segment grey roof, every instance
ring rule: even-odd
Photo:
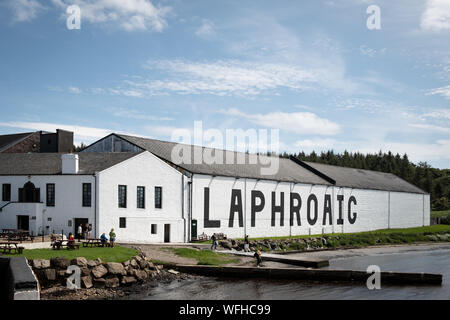
[[[0,175],[57,175],[61,174],[61,153],[0,153]],[[93,174],[97,171],[101,171],[130,158],[140,153],[90,153],[78,153],[79,159],[79,170],[78,174],[85,174],[83,175]]]
[[[35,133],[36,132],[29,132],[27,133],[12,134],[4,135],[0,135],[0,152],[4,151],[4,150],[8,149],[29,136]]]
[[[302,162],[305,164],[336,181],[335,185],[341,187],[347,187],[363,189],[367,189],[391,191],[427,194],[426,192],[402,179],[393,174],[376,171],[366,170],[344,167],[323,164],[310,162]]]
[[[177,166],[190,172],[196,174],[203,174],[216,176],[237,177],[299,183],[311,184],[332,185],[329,182],[308,170],[301,167],[292,161],[284,158],[264,156],[258,156],[254,154],[249,154],[202,147],[198,146],[183,145],[187,147],[192,147],[190,157],[190,163],[186,163],[178,164]],[[173,163],[172,158],[172,150],[178,143],[118,134],[116,135],[128,141],[170,163]],[[211,152],[214,156],[218,152],[223,152],[224,163],[227,155],[236,160],[231,164],[206,164],[203,160],[201,164],[195,164],[193,160],[194,152],[201,152],[205,150]],[[261,169],[270,167],[266,163],[271,160],[274,161],[279,161],[279,170],[274,174],[268,175],[262,173]],[[245,161],[241,161],[239,165],[237,159],[239,155],[245,157]]]

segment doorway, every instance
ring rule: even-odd
[[[192,220],[191,223],[191,238],[192,240],[196,240],[197,238],[197,220]]]
[[[170,224],[165,224],[164,227],[164,242],[166,243],[170,242]]]
[[[29,231],[29,216],[27,215],[18,215],[17,218],[17,229],[20,230]]]
[[[84,235],[87,228],[86,225],[86,223],[87,225],[89,220],[86,218],[74,218],[74,223],[75,221],[74,228],[74,235],[76,239],[78,236],[78,228],[81,224],[82,228],[82,232],[83,236],[82,236],[84,239]]]

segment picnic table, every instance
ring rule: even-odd
[[[70,249],[79,249],[79,244],[76,244],[74,240],[70,246],[69,241],[70,240],[56,240],[52,246],[54,250],[60,250],[60,249],[65,247],[69,250]]]
[[[0,235],[1,238],[6,238],[10,241],[16,241],[20,242],[24,241],[29,240],[33,243],[34,237],[30,235],[29,231],[25,230],[15,229],[4,229],[6,228],[2,229],[2,233]]]
[[[26,248],[19,246],[18,247],[19,242],[15,242],[9,241],[7,242],[0,242],[0,252],[1,250],[3,254],[11,254],[13,250],[15,254],[22,254],[24,249]]]
[[[83,241],[83,247],[100,247],[109,246],[109,243],[100,239],[97,239],[93,238],[91,239],[87,239]]]

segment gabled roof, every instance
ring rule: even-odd
[[[0,175],[57,175],[61,174],[61,157],[62,153],[0,153]],[[112,166],[135,156],[140,153],[99,153],[87,152],[85,153],[79,153],[79,170],[78,174],[83,175],[87,175],[94,174],[95,172],[104,170]]]
[[[335,185],[339,187],[346,187],[362,189],[367,189],[388,191],[427,194],[426,192],[393,174],[376,171],[358,169],[311,162],[303,162],[305,168],[310,167],[329,177],[335,181]]]
[[[13,146],[22,141],[31,135],[35,133],[36,132],[27,132],[29,133],[12,134],[4,135],[0,135],[0,152],[1,152],[8,149]]]
[[[175,164],[176,166],[195,174],[201,174],[217,176],[235,177],[278,181],[310,184],[331,185],[329,182],[308,170],[301,167],[289,159],[251,154],[202,147],[190,145],[183,145],[191,148],[190,159],[190,163]],[[158,157],[172,164],[172,150],[178,143],[118,134],[115,135],[139,147],[152,153]],[[205,151],[215,156],[219,152],[223,152],[224,164],[207,164],[203,162],[198,164],[194,163],[194,153]],[[263,173],[262,168],[269,168],[268,161],[279,161],[279,168],[275,174],[268,175]],[[226,164],[224,160],[228,157],[234,159],[233,164]],[[244,157],[245,161],[240,164],[237,160],[238,157]]]

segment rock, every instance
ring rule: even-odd
[[[33,259],[35,260],[32,260],[32,264],[33,268],[37,269],[41,269],[50,268],[51,264],[50,265],[50,260],[37,259]]]
[[[179,274],[179,272],[172,269],[169,269],[168,272],[172,274],[177,275]]]
[[[157,270],[163,270],[164,266],[162,265],[157,265],[155,266]]]
[[[132,259],[130,263],[130,265],[134,268],[138,268],[139,265],[137,261],[138,260]]]
[[[93,287],[92,277],[88,276],[84,276],[82,277],[81,278],[81,283],[84,288],[88,289],[92,287]]]
[[[103,264],[103,262],[101,258],[98,258],[94,260],[97,264],[98,265]]]
[[[105,279],[105,286],[108,288],[114,288],[119,287],[120,283],[118,277],[109,277]]]
[[[135,270],[135,275],[138,280],[142,281],[148,278],[148,274],[143,270]]]
[[[224,248],[231,250],[232,249],[232,245],[231,242],[230,242],[226,240],[221,240],[220,242],[219,240],[219,245],[223,247]]]
[[[98,264],[96,260],[88,260],[87,262],[87,266],[91,268],[93,268],[97,266]]]
[[[147,267],[148,263],[146,260],[143,259],[138,262],[141,269],[145,269]]]
[[[56,270],[54,269],[43,269],[45,270],[40,270],[41,274],[41,278],[42,276],[44,280],[49,281],[55,281],[56,279]]]
[[[66,270],[58,270],[56,273],[58,278],[65,278],[66,276]]]
[[[69,260],[62,257],[51,258],[51,265],[58,268],[63,269],[67,269],[70,264],[70,262]]]
[[[94,286],[98,288],[101,288],[105,286],[105,284],[106,280],[103,278],[100,278],[92,280],[94,281]]]
[[[94,268],[93,267],[92,271],[91,271],[95,278],[100,278],[107,274],[108,272],[108,271],[103,265],[99,265]]]
[[[90,276],[91,272],[91,270],[87,267],[82,267],[81,270],[81,275],[84,276]]]
[[[154,264],[152,263],[154,262],[148,261],[147,266],[150,270],[155,270],[156,268]]]
[[[127,273],[124,267],[121,263],[113,262],[109,262],[105,264],[105,265],[109,273],[115,275],[126,275]]]
[[[88,263],[87,259],[83,257],[79,257],[72,259],[70,263],[72,264],[70,265],[76,265],[80,267],[87,267],[87,263]]]
[[[141,260],[145,260],[140,256],[138,255],[133,258],[139,263]]]
[[[124,267],[126,267],[130,265],[130,261],[128,260],[122,263]]]
[[[130,285],[137,282],[136,278],[132,276],[124,276],[121,281],[121,284],[124,285]]]

